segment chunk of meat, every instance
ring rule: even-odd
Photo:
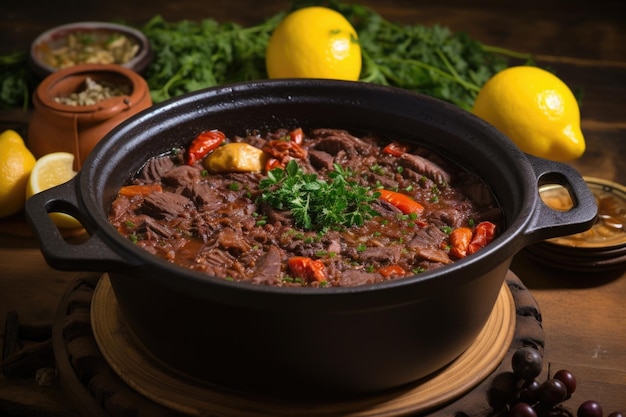
[[[421,247],[422,248],[428,247],[431,248],[439,248],[448,236],[437,227],[432,225],[428,225],[422,229],[420,229],[410,241],[406,245],[407,249],[414,250]]]
[[[282,225],[293,225],[294,221],[293,216],[290,210],[278,210],[271,206],[264,204],[261,209],[264,215],[266,216],[267,222],[274,224],[280,223]]]
[[[261,283],[272,285],[278,283],[281,273],[281,253],[279,249],[272,245],[268,249],[264,257],[259,262],[258,266],[252,279],[253,282],[258,284]]]
[[[445,264],[449,264],[451,261],[447,252],[441,248],[448,237],[440,228],[433,225],[429,225],[424,228],[419,230],[411,240],[407,243],[406,248],[420,258],[435,262],[439,262]]]
[[[380,273],[376,272],[366,272],[361,270],[349,269],[342,273],[338,284],[341,286],[357,286],[375,283],[377,282],[381,282],[385,279]]]
[[[137,178],[139,181],[146,183],[151,183],[159,181],[162,176],[163,175],[170,170],[175,167],[175,163],[172,158],[159,157],[149,159],[141,170]]]
[[[236,231],[229,227],[220,231],[217,240],[219,247],[228,251],[234,255],[239,255],[248,251],[252,248],[243,238],[240,231]]]
[[[488,186],[484,183],[480,181],[476,181],[463,186],[458,188],[466,195],[468,199],[477,204],[488,206],[494,203],[494,199]]]
[[[429,247],[416,247],[414,252],[417,256],[423,259],[430,261],[434,263],[448,264],[452,262],[448,254],[445,250],[439,248]]]
[[[191,185],[197,182],[202,178],[201,171],[197,168],[192,166],[186,165],[180,165],[166,172],[162,177],[162,183],[169,186],[178,188],[179,187],[186,187]]]
[[[322,138],[314,147],[315,149],[326,152],[332,155],[337,155],[340,151],[344,151],[350,156],[359,155],[369,155],[375,148],[372,144],[354,136],[347,132],[348,131],[333,129],[317,129],[313,131],[313,135]]]
[[[152,239],[154,234],[166,238],[172,237],[175,233],[169,228],[165,225],[156,221],[154,218],[148,216],[144,216],[143,219],[144,220],[142,224],[138,225],[137,231],[146,233],[146,239]]]
[[[161,192],[159,193],[152,193],[145,198],[140,210],[141,212],[150,216],[156,219],[160,219],[173,218],[178,216],[194,207],[193,202],[188,198],[182,195],[170,192]]]
[[[434,162],[418,155],[407,153],[403,153],[398,159],[400,164],[405,167],[413,170],[429,178],[438,184],[449,184],[452,178],[450,174],[440,166]]]
[[[329,170],[333,168],[334,160],[333,156],[328,153],[327,152],[315,149],[312,149],[308,151],[311,164],[314,168],[318,169],[325,169]]]
[[[241,277],[243,267],[237,260],[237,258],[228,252],[214,247],[210,248],[207,248],[198,255],[192,265],[194,269],[200,270],[207,274],[216,276],[227,277],[232,277],[234,276]]]
[[[205,182],[196,182],[183,188],[181,192],[182,194],[192,200],[196,206],[211,206],[218,207],[223,203],[223,198],[218,191]]]
[[[113,201],[110,211],[109,216],[110,221],[115,224],[126,216],[130,210],[131,204],[130,200],[126,197],[120,196]]]
[[[457,206],[445,208],[441,208],[435,211],[429,213],[426,220],[434,223],[444,225],[448,225],[452,227],[459,227],[462,223],[465,217],[461,211],[457,208],[458,204]]]
[[[402,250],[402,246],[398,245],[394,245],[387,247],[369,247],[362,252],[358,256],[360,261],[366,263],[378,262],[379,263],[396,263],[400,258]]]

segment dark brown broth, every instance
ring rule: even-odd
[[[450,234],[457,228],[475,229],[480,222],[490,222],[501,228],[501,213],[486,185],[474,175],[424,148],[409,144],[407,154],[401,157],[385,154],[382,149],[391,141],[370,136],[356,137],[342,130],[319,129],[308,132],[302,147],[307,150],[307,158],[297,161],[303,170],[329,181],[328,174],[334,169],[310,158],[311,154],[323,152],[354,175],[350,178],[373,193],[382,188],[391,188],[418,201],[424,208],[420,215],[407,215],[391,205],[377,200],[372,204],[377,214],[359,226],[346,227],[339,225],[322,229],[304,230],[296,225],[290,213],[270,207],[260,200],[259,182],[266,177],[266,172],[236,173],[207,173],[201,161],[189,168],[183,168],[186,156],[184,148],[176,154],[156,157],[146,165],[151,167],[159,157],[173,160],[172,169],[160,175],[147,175],[148,167],[130,182],[134,184],[160,184],[164,189],[159,196],[118,197],[112,207],[110,221],[119,231],[144,249],[182,266],[226,279],[278,286],[350,286],[368,284],[412,275],[444,266],[458,259],[450,253]],[[246,142],[261,148],[272,139],[289,137],[287,130],[282,129],[262,137],[256,135],[228,138],[226,142]],[[308,269],[300,274],[289,264],[294,257],[303,257],[323,269],[322,278]],[[175,168],[195,177],[190,184],[172,184],[171,174]],[[176,197],[174,205],[147,209],[153,197]]]

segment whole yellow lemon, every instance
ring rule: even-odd
[[[270,78],[320,78],[350,80],[355,81],[359,79],[362,62],[361,50],[356,31],[345,17],[337,11],[324,7],[315,6],[302,8],[287,15],[279,24],[271,35],[266,52],[266,68]]]
[[[478,94],[472,111],[501,131],[517,145],[523,152],[547,159],[564,162],[579,158],[584,153],[586,146],[584,137],[580,127],[580,110],[577,101],[569,87],[560,79],[549,71],[533,66],[513,66],[496,74],[484,84]]]
[[[35,158],[25,144],[22,138],[16,131],[9,129],[0,134],[0,217],[7,217],[18,213],[23,210],[25,202],[25,195],[27,183],[30,174],[35,163]]]

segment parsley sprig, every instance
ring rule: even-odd
[[[310,5],[324,5],[340,12],[351,22],[358,34],[363,56],[363,65],[360,81],[394,86],[429,95],[455,104],[466,109],[471,109],[478,91],[487,79],[509,65],[511,59],[528,63],[534,62],[531,55],[481,43],[465,34],[440,25],[427,26],[422,24],[404,25],[389,21],[368,7],[356,4],[348,4],[338,0],[293,0],[290,9],[279,12],[256,25],[245,27],[234,22],[219,22],[210,17],[170,22],[158,15],[137,28],[145,34],[154,52],[154,58],[144,75],[155,103],[200,89],[235,82],[267,78],[265,63],[265,53],[271,33],[288,12]],[[27,65],[27,52],[22,52],[0,57],[0,108],[29,107],[32,94],[37,85],[36,78]]]
[[[399,87],[442,99],[470,111],[481,87],[490,77],[510,65],[509,60],[514,59],[530,64],[534,62],[532,55],[486,45],[462,32],[453,32],[450,28],[440,25],[425,26],[421,24],[405,25],[389,21],[368,7],[331,0],[329,5],[344,15],[353,25],[358,33],[363,55],[362,81]]]
[[[295,160],[290,160],[285,169],[277,168],[269,171],[266,178],[260,181],[259,187],[262,192],[260,198],[262,202],[266,203],[279,210],[288,210],[292,213],[296,226],[309,230],[313,229],[326,230],[330,228],[358,226],[363,225],[365,221],[378,214],[371,206],[371,202],[377,198],[379,194],[351,180],[352,172],[348,169],[335,164],[334,171],[329,172],[330,181],[323,180],[313,173],[305,173]]]

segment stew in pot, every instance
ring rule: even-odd
[[[173,263],[225,279],[275,286],[356,286],[409,276],[446,265],[480,250],[492,240],[502,226],[501,212],[488,186],[472,173],[428,150],[415,144],[386,139],[370,134],[358,136],[345,130],[320,128],[306,132],[299,128],[229,137],[217,129],[200,133],[189,145],[149,159],[134,178],[121,188],[111,207],[109,221],[125,236],[144,249]]]

